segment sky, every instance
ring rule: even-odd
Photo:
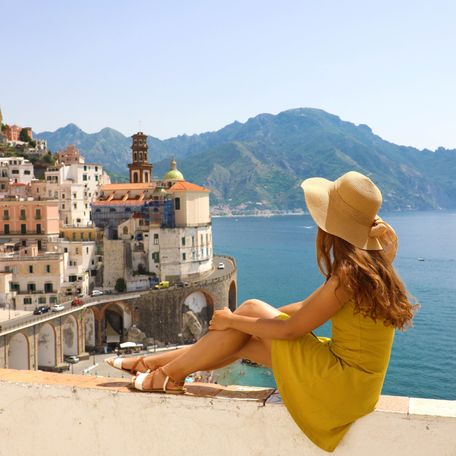
[[[128,136],[138,130],[162,139],[179,135],[214,131],[236,120],[242,122],[260,113],[275,113],[297,107],[321,108],[351,122],[368,124],[375,133],[392,142],[421,148],[456,147],[456,1],[390,1],[374,2],[341,0],[179,0],[153,1],[83,0],[68,2],[47,0],[8,2],[0,0],[0,104],[5,122],[31,127],[37,132],[56,129],[72,122],[88,133],[110,126]]]

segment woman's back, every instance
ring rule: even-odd
[[[375,321],[371,317],[366,317],[354,311],[354,302],[350,299],[332,318],[332,336],[329,342],[329,347],[334,354],[349,365],[373,373],[385,373],[387,368],[394,336],[394,328],[391,324],[386,326],[380,318]]]

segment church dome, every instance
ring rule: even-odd
[[[171,162],[170,170],[165,174],[163,180],[184,180],[184,177],[182,173],[177,169],[177,165],[175,160],[174,158]]]

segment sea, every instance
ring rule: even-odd
[[[381,216],[393,226],[398,235],[399,245],[395,266],[410,292],[421,306],[413,321],[413,327],[403,331],[396,331],[390,362],[382,394],[443,399],[456,399],[456,212],[407,212],[403,213],[382,213]],[[276,307],[302,300],[324,281],[317,268],[315,250],[316,226],[309,215],[250,217],[213,217],[213,240],[216,253],[234,256],[237,264],[238,305],[249,298],[258,298]],[[250,366],[239,362],[216,372],[219,383],[275,387],[275,381],[270,369]],[[331,327],[329,321],[315,331],[318,336],[331,336]]]

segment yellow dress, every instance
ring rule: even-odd
[[[374,321],[353,312],[353,302],[349,301],[332,317],[332,338],[320,338],[311,333],[294,340],[272,340],[272,370],[281,396],[289,412],[302,431],[317,445],[327,451],[333,451],[355,420],[373,410],[379,398],[389,361],[394,334],[394,326],[384,326],[383,321]],[[282,313],[276,318],[283,319],[290,318],[288,314]]]

